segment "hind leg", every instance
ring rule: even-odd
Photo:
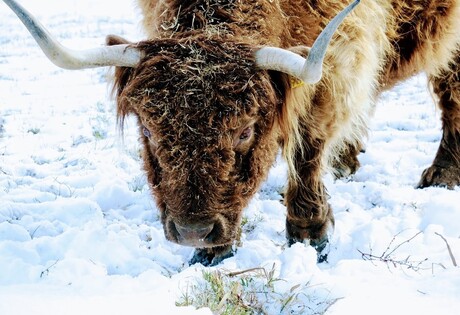
[[[345,148],[340,152],[339,156],[335,157],[331,164],[335,178],[337,179],[341,178],[345,178],[353,174],[357,171],[360,166],[360,163],[358,159],[358,155],[363,151],[361,144],[355,144],[347,143]]]
[[[442,121],[443,135],[436,155],[432,165],[424,171],[418,186],[420,188],[431,186],[444,186],[452,189],[456,186],[460,185],[460,51],[458,51],[457,56],[450,66],[449,71],[445,71],[436,76],[431,76],[430,81],[439,100],[438,104],[442,111]]]

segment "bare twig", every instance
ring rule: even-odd
[[[265,269],[261,267],[255,267],[257,268],[252,268],[244,270],[232,272],[230,272],[226,275],[229,277],[234,277],[243,274],[247,273],[251,273],[255,271],[261,271],[265,272]]]
[[[37,231],[41,226],[42,225],[38,225],[34,230],[31,234],[30,232],[31,239],[33,239],[35,234]]]
[[[394,267],[399,266],[405,266],[409,269],[416,271],[420,270],[422,264],[428,260],[428,257],[420,261],[411,261],[409,255],[404,259],[396,259],[392,256],[401,246],[410,242],[416,237],[422,233],[420,230],[418,233],[401,243],[392,248],[392,246],[396,238],[400,233],[394,236],[387,247],[384,251],[380,256],[374,255],[372,253],[365,253],[359,250],[358,251],[362,256],[364,260],[374,261],[376,260],[381,261],[389,265],[393,265]]]
[[[447,247],[448,252],[451,259],[454,267],[457,267],[457,263],[455,258],[452,252],[451,248],[449,244],[443,235],[439,234],[440,233],[435,232],[435,234],[442,238],[444,241]]]
[[[42,278],[47,275],[49,274],[51,268],[55,266],[59,261],[59,259],[57,260],[47,268],[40,273],[40,278]]]
[[[432,271],[433,276],[434,274],[434,268],[435,266],[439,266],[443,269],[446,270],[444,269],[448,269],[441,263],[432,263],[431,269]]]
[[[421,231],[420,231],[417,233],[412,237],[396,246],[394,249],[387,254],[388,256],[395,252],[398,248],[402,246],[403,244],[408,243],[420,234],[423,232]],[[393,238],[392,243],[393,241],[396,238]],[[399,232],[396,236],[400,234]]]

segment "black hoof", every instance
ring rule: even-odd
[[[196,248],[194,254],[189,263],[191,265],[198,263],[202,264],[204,266],[208,266],[210,267],[215,266],[222,262],[225,259],[233,256],[236,252],[231,248],[233,247],[229,245],[225,246],[210,248]]]
[[[193,264],[199,263],[205,266],[209,266],[211,264],[212,260],[214,257],[213,255],[208,253],[206,249],[196,249],[193,256],[189,262],[190,265],[194,265]]]
[[[327,245],[329,244],[329,239],[327,235],[324,236],[324,237],[318,240],[310,240],[309,243],[316,251],[317,253],[317,262],[320,263],[327,262],[327,261],[329,250]],[[289,247],[296,243],[304,243],[304,244],[308,242],[308,240],[300,240],[293,238],[288,238],[287,242]]]
[[[330,243],[327,235],[322,238],[322,239],[315,241],[311,241],[310,243],[312,247],[316,249],[317,255],[317,262],[319,263],[328,262],[327,260],[329,251],[328,244]]]

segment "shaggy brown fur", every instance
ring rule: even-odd
[[[281,106],[282,98],[266,74],[256,70],[252,55],[252,49],[246,45],[236,43],[217,41],[197,33],[184,38],[147,41],[136,45],[146,54],[140,65],[134,69],[118,69],[118,88],[118,111],[121,119],[130,113],[138,114],[144,148],[143,155],[145,170],[161,211],[161,218],[168,239],[185,244],[195,240],[181,240],[175,225],[186,226],[213,224],[213,237],[199,247],[210,247],[231,244],[237,235],[241,212],[264,179],[275,158],[278,146],[277,136],[273,136],[276,107]],[[235,146],[235,140],[248,125],[253,129],[253,136],[245,143]],[[150,137],[144,135],[143,128],[149,129]]]
[[[443,140],[432,166],[424,172],[419,186],[442,185],[452,187],[460,184],[460,56],[460,0],[364,0],[341,25],[330,46],[325,60],[323,78],[318,84],[292,87],[288,75],[257,70],[252,53],[260,46],[267,45],[288,48],[305,55],[315,39],[330,19],[349,3],[345,0],[290,1],[286,0],[138,0],[144,15],[143,23],[149,39],[135,45],[146,54],[138,67],[117,69],[115,86],[118,94],[118,111],[121,121],[127,113],[138,116],[143,147],[144,168],[160,209],[166,237],[172,241],[199,248],[192,262],[216,263],[229,254],[240,220],[242,211],[265,177],[274,160],[279,144],[288,163],[290,175],[285,197],[287,208],[286,232],[289,243],[309,240],[321,250],[333,217],[321,176],[328,164],[336,165],[339,174],[354,172],[358,166],[358,155],[377,94],[420,71],[426,71],[440,100],[439,105],[443,112]],[[188,239],[179,233],[183,226],[192,237]],[[110,45],[121,41],[112,37]]]

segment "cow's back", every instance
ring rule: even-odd
[[[392,46],[392,50],[385,61],[385,70],[381,78],[382,89],[391,88],[394,84],[411,76],[420,71],[425,71],[429,74],[436,75],[440,70],[445,69],[459,47],[460,43],[460,1],[456,0],[406,0],[402,1],[392,1],[393,11],[387,31],[387,36]]]

